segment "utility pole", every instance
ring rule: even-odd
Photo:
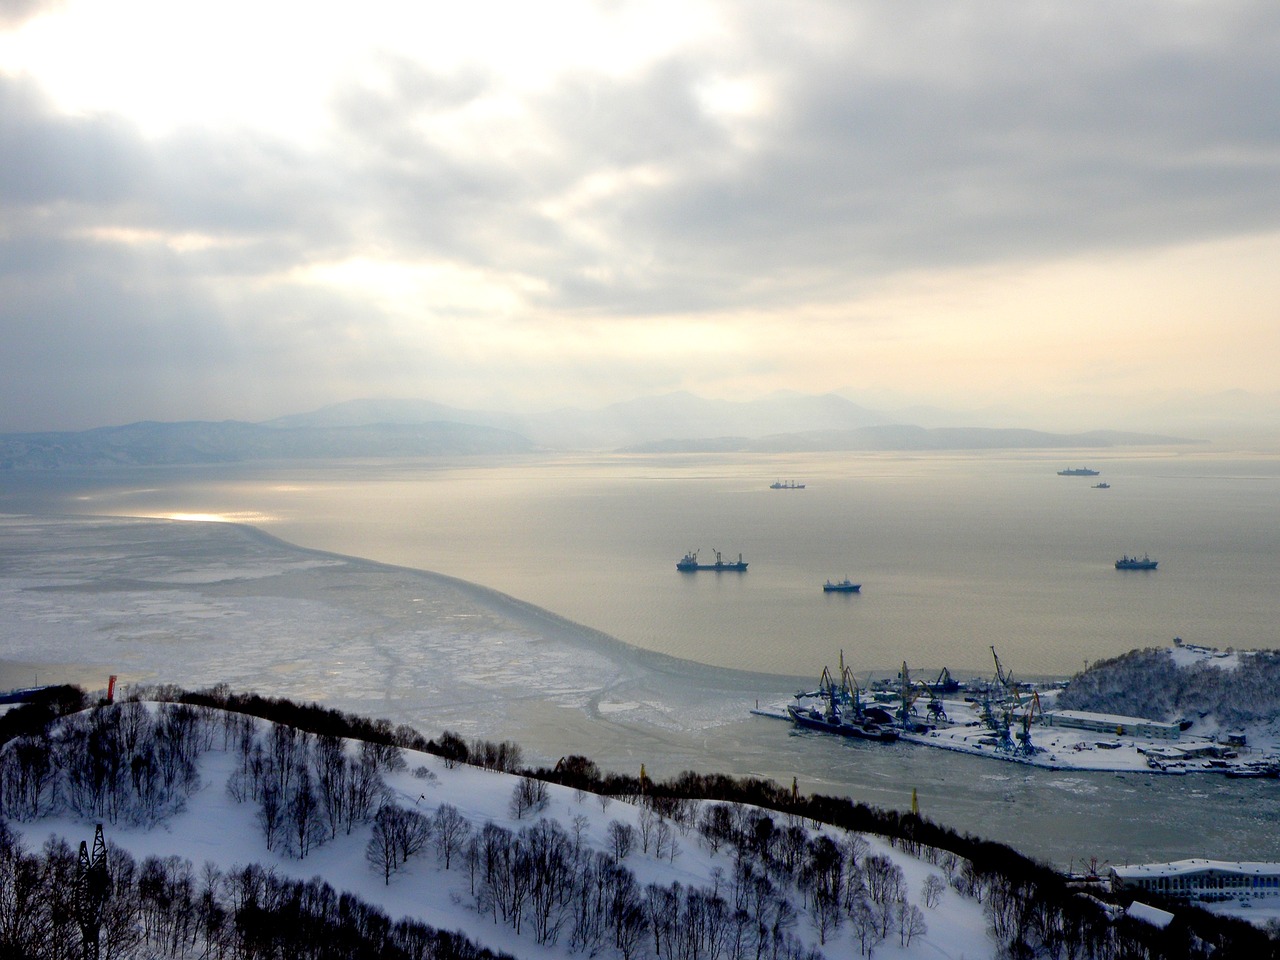
[[[97,824],[91,855],[86,841],[81,841],[79,849],[79,865],[75,894],[75,911],[82,935],[82,960],[99,960],[99,935],[102,911],[109,885],[109,876],[107,870],[105,841],[103,837],[102,824]]]

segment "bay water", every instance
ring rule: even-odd
[[[903,661],[925,673],[946,666],[959,676],[993,672],[992,646],[1019,677],[1071,675],[1093,660],[1181,638],[1189,642],[1246,648],[1280,646],[1280,460],[1177,452],[1101,456],[1095,451],[1088,460],[1099,478],[1057,476],[1084,455],[818,455],[802,457],[573,457],[526,460],[224,467],[65,474],[35,490],[6,483],[0,509],[22,511],[24,502],[71,513],[240,518],[299,545],[440,572],[495,589],[645,649],[718,667],[813,678],[842,651],[855,672],[897,671]],[[710,562],[714,550],[749,561],[746,573],[677,573],[675,563],[689,549]],[[1154,572],[1116,572],[1113,562],[1125,553],[1149,554],[1160,563]],[[863,585],[859,594],[824,594],[823,581],[847,576]],[[779,477],[805,483],[803,490],[770,490]]]
[[[1091,661],[1179,638],[1220,647],[1280,647],[1280,459],[1181,449],[1133,453],[723,456],[570,456],[529,459],[221,466],[9,474],[0,481],[0,512],[221,518],[250,523],[291,543],[445,574],[489,587],[640,648],[686,661],[690,675],[750,671],[763,691],[788,691],[812,682],[841,655],[859,675],[893,673],[904,661],[920,676],[948,667],[958,677],[992,675],[994,645],[1004,665],[1023,677],[1068,676]],[[1234,859],[1280,859],[1279,794],[1273,783],[1041,771],[901,745],[882,749],[794,733],[787,724],[746,716],[743,721],[667,738],[612,728],[599,749],[616,766],[647,757],[651,768],[698,766],[767,776],[902,809],[917,787],[926,813],[956,827],[1009,842],[1061,865],[1089,855],[1112,861],[1206,856]],[[746,573],[677,573],[674,563],[691,548],[749,561]],[[1116,572],[1113,560],[1136,551],[1160,561],[1155,572]],[[847,576],[864,585],[858,595],[823,594],[822,581]],[[560,730],[503,731],[535,746],[552,743]],[[1057,470],[1088,464],[1100,477],[1060,477]],[[770,490],[779,478],[805,484],[803,490]],[[573,746],[590,753],[592,730],[583,730]]]

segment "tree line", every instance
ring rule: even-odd
[[[27,820],[60,804],[82,816],[143,822],[160,816],[190,788],[193,759],[217,737],[241,758],[232,794],[259,805],[258,821],[272,848],[297,857],[358,823],[373,822],[366,859],[387,881],[411,857],[432,850],[446,869],[466,866],[477,906],[508,924],[531,924],[536,936],[590,952],[607,942],[621,954],[649,941],[657,956],[759,960],[800,960],[805,948],[788,940],[785,916],[769,923],[768,936],[737,922],[742,891],[755,891],[751,918],[786,911],[766,895],[793,882],[823,938],[848,923],[864,954],[888,937],[919,935],[907,896],[896,896],[893,872],[846,841],[842,844],[798,829],[804,823],[881,836],[905,851],[937,864],[951,889],[982,902],[993,934],[1008,957],[1101,958],[1277,957],[1276,942],[1251,925],[1179,905],[1174,923],[1163,931],[1128,920],[1113,922],[1101,904],[1071,889],[1061,875],[1006,846],[956,832],[915,815],[876,809],[840,797],[803,796],[765,779],[687,772],[665,781],[603,772],[588,757],[566,757],[553,768],[521,769],[518,745],[465,740],[452,732],[430,741],[415,731],[322,708],[216,689],[192,694],[167,687],[149,725],[134,705],[122,704],[86,712],[83,693],[63,687],[0,718],[0,736],[11,741],[0,756],[0,811]],[[611,826],[610,851],[586,853],[568,829],[544,820],[516,832],[492,824],[476,827],[442,805],[431,817],[387,804],[380,771],[395,767],[402,746],[444,757],[446,766],[470,762],[523,775],[511,797],[513,818],[538,809],[540,783],[557,782],[606,804],[615,798],[643,805],[636,830],[617,821]],[[674,859],[691,830],[713,851],[728,846],[735,867],[710,890],[640,891],[624,862],[636,844]],[[89,738],[95,746],[72,758],[71,733]],[[263,733],[248,719],[261,714],[278,725]],[[359,742],[353,751],[339,749],[347,736]],[[920,891],[927,905],[941,891]],[[117,761],[109,755],[115,746],[126,750]],[[150,748],[156,756],[134,764]]]
[[[393,921],[384,912],[315,878],[307,882],[285,878],[254,864],[222,871],[209,864],[198,870],[185,858],[150,856],[139,863],[126,850],[107,843],[109,884],[101,914],[98,955],[104,960],[157,956],[187,960],[360,960],[374,956],[387,960],[507,960],[508,956],[481,948],[459,934],[446,932],[412,920]],[[79,859],[64,839],[50,838],[39,851],[29,851],[7,825],[0,820],[0,956],[14,960],[72,960],[81,956],[82,942],[74,901]]]

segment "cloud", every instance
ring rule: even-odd
[[[58,9],[64,5],[65,0],[0,0],[0,29],[11,29],[46,12]]]
[[[1041,269],[1047,264],[1218,242],[1276,229],[1280,122],[1270,102],[1280,83],[1280,12],[1253,4],[992,4],[757,2],[693,6],[677,32],[646,27],[642,5],[595,4],[584,36],[617,56],[566,46],[564,63],[511,64],[512,37],[423,58],[403,36],[355,48],[312,93],[328,123],[310,134],[200,114],[158,130],[137,121],[123,101],[111,109],[69,110],[36,71],[0,70],[0,322],[11,345],[0,362],[10,422],[78,400],[80,413],[215,409],[245,416],[253,403],[286,405],[440,385],[477,384],[490,371],[536,395],[538,379],[673,387],[695,381],[717,342],[733,345],[720,375],[787,376],[773,338],[780,318],[827,333],[841,316],[892,341],[895,322],[906,359],[930,348],[909,338],[917,320],[882,315],[901,280]],[[11,2],[1,10],[10,25],[47,8]],[[968,309],[975,342],[997,335]],[[451,25],[442,22],[432,50],[448,50]],[[622,55],[632,32],[650,44]],[[536,343],[562,343],[558,359]]]

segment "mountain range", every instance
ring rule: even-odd
[[[0,470],[122,465],[167,465],[258,461],[527,454],[543,451],[607,450],[639,453],[880,451],[907,450],[1066,449],[1185,444],[1197,441],[1163,435],[1115,431],[1068,433],[977,427],[926,427],[905,423],[834,394],[814,395],[783,393],[751,401],[710,400],[681,391],[618,403],[592,410],[572,409],[526,414],[456,408],[428,400],[363,398],[258,423],[239,421],[145,422],[80,431],[0,434]]]

